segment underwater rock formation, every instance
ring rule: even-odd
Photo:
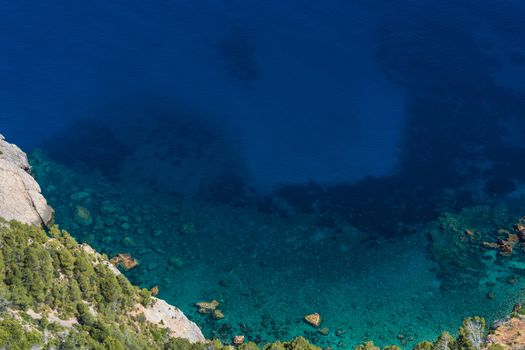
[[[442,283],[441,287],[445,289],[465,288],[479,285],[480,281],[487,276],[488,266],[496,264],[498,260],[489,259],[486,253],[488,248],[495,248],[503,252],[503,256],[508,255],[512,251],[512,247],[517,241],[517,235],[512,235],[509,241],[499,238],[502,233],[507,235],[508,231],[519,218],[518,214],[511,212],[506,206],[500,205],[495,207],[485,206],[478,206],[466,208],[455,214],[445,213],[437,220],[429,225],[429,233],[431,240],[430,251],[432,258],[440,267],[438,274]],[[485,243],[494,241],[499,243]]]
[[[51,223],[53,219],[53,210],[47,203],[46,199],[42,196],[40,187],[30,174],[30,166],[26,154],[19,149],[16,145],[6,142],[4,137],[0,133],[0,216],[8,220],[16,220],[24,223],[36,225],[47,225]]]
[[[510,256],[514,250],[514,246],[521,240],[517,234],[508,232],[507,230],[501,230],[507,235],[507,239],[503,239],[499,238],[496,242],[483,242],[483,246],[487,248],[497,249],[500,255],[505,256]]]
[[[74,219],[79,225],[84,226],[88,226],[92,224],[93,223],[93,219],[91,214],[88,209],[82,206],[77,205],[75,208],[74,215]]]
[[[138,261],[131,256],[130,254],[125,253],[121,253],[111,259],[110,261],[113,265],[117,266],[121,266],[124,270],[129,270],[137,266],[138,265]]]

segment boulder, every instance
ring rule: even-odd
[[[15,145],[6,142],[4,137],[0,133],[0,216],[8,220],[16,220],[27,224],[48,226],[53,222],[53,209],[48,205],[46,200],[41,193],[41,188],[30,173],[30,166],[26,154]]]
[[[241,345],[243,344],[245,340],[245,336],[243,335],[238,335],[234,336],[233,340],[233,344],[237,345]]]
[[[133,313],[136,315],[143,314],[146,320],[147,321],[157,325],[162,328],[168,329],[170,336],[174,337],[187,339],[193,343],[206,341],[200,329],[195,323],[191,321],[177,308],[169,304],[163,300],[152,297],[153,301],[146,308],[141,304],[137,304]]]
[[[319,313],[312,313],[314,314],[309,314],[305,316],[304,317],[305,322],[309,324],[314,327],[319,327],[321,323],[321,317]]]
[[[92,224],[93,223],[93,219],[91,214],[89,210],[85,207],[78,205],[76,205],[74,210],[74,214],[73,216],[76,223],[82,226],[88,226]]]

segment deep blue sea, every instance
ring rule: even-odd
[[[149,288],[158,285],[161,297],[178,306],[203,329],[206,336],[229,342],[237,333],[259,343],[302,336],[321,346],[347,349],[366,340],[409,348],[419,341],[434,338],[443,330],[454,332],[464,316],[481,315],[492,321],[508,313],[525,295],[525,254],[519,243],[510,254],[502,255],[482,243],[506,239],[525,210],[525,5],[519,0],[427,0],[267,1],[213,0],[137,1],[97,0],[82,2],[53,0],[36,2],[4,1],[0,13],[0,133],[30,153],[35,175],[55,212],[57,224],[109,256],[126,252],[139,260],[139,266],[125,273],[133,282]],[[198,313],[194,303],[216,299],[225,317],[219,320]],[[303,322],[304,314],[321,313],[323,332]]]

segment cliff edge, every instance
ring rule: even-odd
[[[30,166],[26,154],[15,145],[6,142],[4,136],[0,134],[0,216],[8,220],[16,220],[23,223],[34,225],[42,225],[46,226],[52,222],[53,218],[53,209],[48,205],[46,200],[43,196],[39,185],[30,174]]]

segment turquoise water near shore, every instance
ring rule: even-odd
[[[97,173],[82,172],[54,163],[38,152],[32,158],[35,173],[45,195],[56,210],[56,222],[81,242],[85,242],[111,257],[119,253],[129,253],[139,261],[139,266],[125,273],[133,282],[147,288],[159,286],[159,296],[176,305],[201,327],[206,336],[229,342],[234,335],[243,334],[250,340],[264,342],[290,339],[301,334],[319,346],[347,348],[370,339],[382,346],[393,343],[407,348],[424,339],[434,339],[442,330],[455,331],[464,316],[481,315],[490,321],[504,316],[523,295],[524,280],[522,270],[512,268],[511,264],[523,263],[524,257],[518,253],[506,260],[495,259],[494,251],[483,252],[487,276],[474,285],[468,284],[443,288],[443,267],[431,259],[429,226],[422,224],[411,229],[410,233],[393,237],[374,235],[357,229],[344,220],[326,223],[316,214],[292,213],[284,216],[280,213],[264,213],[248,203],[217,203],[153,191],[147,186],[142,187],[111,181]],[[195,302],[217,299],[226,318],[219,320],[198,313]],[[329,329],[327,336],[303,322],[303,315],[319,311],[323,320],[322,326]],[[507,223],[511,224],[520,216],[509,213]]]

